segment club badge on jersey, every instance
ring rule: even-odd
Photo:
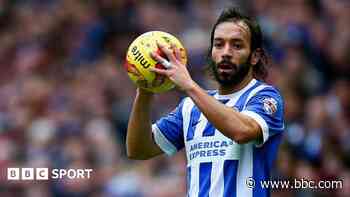
[[[274,98],[271,97],[263,99],[263,108],[267,114],[272,115],[277,111],[277,102]]]

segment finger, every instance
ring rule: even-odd
[[[162,57],[158,54],[154,52],[151,52],[150,55],[153,59],[159,63],[163,61],[165,59]]]
[[[172,44],[173,46],[174,54],[176,58],[178,63],[181,65],[183,65],[181,59],[182,61],[182,57],[180,49],[174,44]]]
[[[171,45],[172,50],[173,48],[175,58],[179,61],[181,60],[181,54],[179,49],[173,42]]]
[[[159,54],[153,52],[150,54],[152,58],[156,60],[158,63],[162,64],[165,68],[169,69],[174,65],[172,64],[164,58],[159,55]]]
[[[167,69],[170,69],[171,68],[173,64],[172,64],[168,61],[166,60],[162,60],[164,61],[160,63]]]
[[[168,48],[164,45],[158,42],[157,43],[157,44],[160,49],[167,57],[170,61],[176,62],[177,59],[176,58],[173,53],[173,51]]]
[[[165,75],[168,76],[169,75],[169,71],[164,69],[160,69],[152,67],[148,69],[152,72],[153,72],[157,73],[161,75]]]

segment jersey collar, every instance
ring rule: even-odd
[[[233,98],[242,94],[246,91],[253,86],[254,86],[257,81],[257,80],[253,78],[245,87],[238,91],[230,94],[222,95],[219,94],[217,90],[216,94],[213,96],[217,99],[222,100],[229,99]]]

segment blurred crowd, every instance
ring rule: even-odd
[[[123,67],[127,47],[139,34],[152,30],[166,31],[178,37],[187,49],[189,61],[188,66],[193,77],[205,89],[215,88],[215,83],[204,73],[211,29],[221,10],[228,6],[235,5],[256,18],[262,27],[265,38],[265,46],[270,55],[270,62],[268,83],[276,85],[281,91],[285,100],[285,133],[273,174],[274,179],[343,180],[343,189],[273,190],[272,196],[323,197],[331,196],[338,197],[350,196],[350,29],[348,21],[350,17],[350,0],[250,0],[246,1],[212,0],[177,0],[147,1],[125,0],[44,0],[0,0],[0,196],[57,197],[63,196],[74,197],[92,196],[123,197],[172,197],[185,196],[185,155],[180,153],[173,157],[161,156],[149,161],[134,161],[127,159],[125,151],[125,140],[127,123],[136,88],[129,79]],[[92,168],[91,179],[65,179],[46,181],[6,181],[7,167]],[[154,120],[172,110],[184,94],[175,90],[157,96],[153,108]]]

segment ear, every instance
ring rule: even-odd
[[[260,48],[256,48],[258,49],[254,50],[251,56],[250,60],[250,64],[252,65],[256,65],[259,61],[261,57],[261,50]]]

